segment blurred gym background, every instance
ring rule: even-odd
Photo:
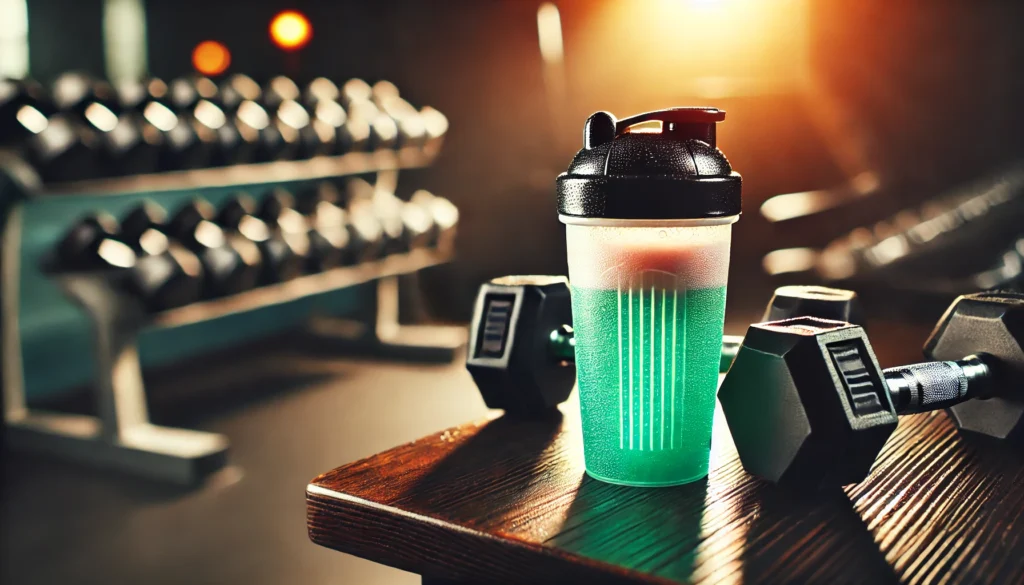
[[[453,261],[420,272],[402,306],[403,315],[425,322],[465,323],[480,282],[507,273],[565,273],[564,233],[554,210],[554,180],[581,145],[583,121],[597,109],[621,116],[678,105],[712,105],[728,112],[717,143],[744,178],[742,219],[734,228],[727,331],[740,334],[776,285],[825,282],[863,290],[872,314],[907,322],[932,323],[954,295],[982,288],[1020,288],[1024,245],[1024,109],[1023,3],[996,0],[826,2],[813,0],[384,0],[378,1],[180,0],[0,0],[0,77],[36,79],[46,87],[65,72],[76,71],[113,82],[206,75],[218,83],[239,72],[261,83],[283,74],[303,88],[316,77],[392,82],[410,103],[443,111],[449,124],[443,147],[430,167],[402,170],[396,192],[402,198],[422,188],[451,200],[460,212]],[[4,582],[276,582],[413,582],[414,577],[316,549],[303,539],[300,490],[313,474],[483,413],[482,405],[461,369],[371,361],[347,367],[297,356],[280,371],[269,357],[251,395],[210,402],[236,375],[217,353],[147,377],[156,395],[188,395],[184,406],[150,402],[153,418],[230,435],[239,478],[199,491],[183,491],[19,455],[5,464],[3,555]],[[269,24],[286,9],[301,15],[307,27],[272,35]],[[348,395],[328,392],[338,377],[353,389]],[[291,389],[316,386],[300,400],[273,385]],[[275,347],[251,349],[273,357]]]

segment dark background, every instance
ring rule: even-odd
[[[452,124],[442,158],[434,168],[402,175],[401,189],[426,188],[456,201],[462,213],[458,262],[425,278],[430,304],[440,318],[465,319],[477,283],[501,273],[565,273],[563,236],[553,206],[553,180],[575,153],[586,115],[601,108],[623,117],[647,109],[696,104],[715,105],[728,111],[718,144],[744,178],[744,216],[735,229],[731,305],[762,296],[772,285],[759,266],[764,253],[778,247],[819,246],[860,222],[873,221],[1018,157],[1023,147],[1024,45],[1020,33],[1024,4],[1007,0],[941,1],[754,2],[747,0],[578,0],[558,2],[565,39],[564,93],[554,101],[548,97],[537,33],[536,0],[391,0],[387,1],[153,0],[147,2],[149,70],[164,79],[191,72],[190,49],[204,39],[219,39],[233,52],[231,69],[261,79],[285,72],[305,81],[313,77],[390,79],[414,105],[431,104],[446,113]],[[103,74],[100,0],[31,0],[30,5],[31,72],[43,80],[71,68]],[[772,226],[756,212],[765,199],[776,194],[837,186],[866,169],[884,186],[884,196],[875,197],[867,215],[841,214],[823,225]],[[282,53],[268,39],[267,22],[285,7],[305,11],[314,26],[312,42],[297,55]],[[690,43],[687,29],[671,24],[708,8],[729,11]],[[748,43],[747,50],[718,68],[710,38],[724,45]],[[708,92],[691,90],[709,70],[739,88]],[[751,40],[742,25],[744,14],[753,14],[755,34],[781,22],[782,33]],[[808,37],[799,51],[786,40],[795,30]],[[802,77],[798,83],[776,82],[796,70]]]
[[[438,107],[452,124],[436,166],[401,174],[400,195],[422,187],[453,200],[462,212],[456,261],[423,276],[428,304],[439,319],[464,320],[479,282],[504,273],[565,273],[564,233],[554,210],[554,180],[580,146],[583,121],[597,109],[621,116],[677,105],[711,105],[729,112],[719,131],[719,145],[744,178],[743,218],[735,225],[727,329],[738,334],[776,284],[761,267],[764,254],[779,247],[822,246],[841,233],[882,218],[1021,157],[1024,146],[1024,3],[1011,0],[557,0],[564,36],[564,68],[546,66],[539,51],[536,0],[366,0],[362,1],[148,0],[147,9],[149,73],[166,79],[191,73],[190,51],[200,40],[219,40],[233,52],[231,69],[263,80],[284,72],[303,82],[318,76],[392,80],[412,104]],[[485,414],[482,401],[462,365],[426,366],[309,357],[276,338],[261,348],[189,361],[170,371],[146,372],[154,421],[225,433],[231,440],[235,476],[196,491],[182,491],[72,465],[8,454],[0,515],[0,581],[7,583],[415,583],[415,577],[314,546],[305,537],[303,487],[317,473]],[[101,0],[29,0],[31,75],[46,82],[69,68],[104,75]],[[882,186],[867,203],[811,220],[771,224],[758,211],[774,195],[840,186],[867,176]],[[297,55],[284,55],[269,40],[266,28],[273,14],[288,8],[304,11],[315,27],[311,43]],[[923,338],[915,331],[886,340],[914,357]]]

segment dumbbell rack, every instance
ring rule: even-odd
[[[75,274],[53,275],[48,279],[89,316],[95,364],[94,392],[96,416],[39,411],[28,407],[20,325],[21,295],[22,262],[23,218],[25,206],[42,199],[80,197],[83,193],[113,197],[165,191],[270,188],[304,182],[376,173],[378,183],[393,189],[398,170],[429,165],[436,156],[438,143],[423,146],[295,161],[285,161],[104,180],[92,180],[43,188],[33,173],[16,162],[0,157],[4,173],[0,173],[0,198],[7,209],[4,225],[0,288],[2,296],[3,385],[6,444],[16,450],[47,453],[94,466],[112,468],[148,478],[180,484],[192,484],[226,463],[227,438],[217,434],[150,424],[138,348],[139,334],[146,328],[183,326],[290,302],[359,285],[373,286],[373,301],[352,320],[316,316],[308,328],[332,349],[368,352],[412,360],[450,361],[467,336],[463,328],[398,325],[398,276],[450,261],[451,249],[417,250],[354,266],[342,267],[226,297],[197,303],[147,316],[140,302],[114,288],[103,275]]]

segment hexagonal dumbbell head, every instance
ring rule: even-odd
[[[864,325],[864,316],[857,294],[849,290],[815,286],[792,285],[777,288],[765,311],[762,321],[768,322],[800,316],[814,316],[819,318],[846,322],[858,325]]]
[[[433,220],[433,228],[428,245],[443,251],[451,251],[459,218],[459,210],[450,200],[433,194],[425,190],[419,190],[412,194],[410,202],[421,206],[429,211]]]
[[[1008,292],[986,292],[960,296],[948,309],[925,344],[924,353],[931,360],[955,360],[971,354],[987,354],[997,359],[999,368],[995,371],[997,396],[982,400],[971,400],[954,406],[949,409],[959,429],[1024,443],[1024,393],[1020,389],[1024,376],[1024,294]]]
[[[571,304],[567,278],[558,276],[518,276],[495,279],[482,286],[478,294],[471,331],[467,366],[488,407],[503,409],[514,416],[540,413],[564,401],[569,395],[575,383],[575,368],[561,363],[550,351],[551,332],[571,322]]]
[[[117,220],[112,216],[103,212],[84,216],[72,226],[58,244],[56,250],[58,269],[86,271],[91,270],[113,270],[130,268],[135,265],[137,258],[132,248],[118,237],[119,227]]]
[[[718,396],[743,465],[748,472],[775,483],[808,489],[859,482],[866,477],[876,456],[897,424],[897,416],[892,406],[882,372],[861,327],[843,322],[804,317],[750,326],[736,359],[720,388]]]

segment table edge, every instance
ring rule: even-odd
[[[316,480],[306,486],[307,530],[310,540],[315,544],[389,566],[427,576],[463,579],[487,579],[489,583],[507,583],[538,582],[637,583],[661,585],[677,585],[681,582],[635,571],[554,548],[527,542],[514,537],[502,537],[443,520],[333,490],[317,484]],[[333,531],[321,530],[320,525],[326,520],[357,526],[363,539],[387,543],[383,546],[372,547],[362,546],[353,539],[332,538]],[[472,554],[456,562],[447,554],[444,566],[429,561],[461,541]],[[396,532],[421,536],[416,544],[409,540],[404,544],[393,537]]]

